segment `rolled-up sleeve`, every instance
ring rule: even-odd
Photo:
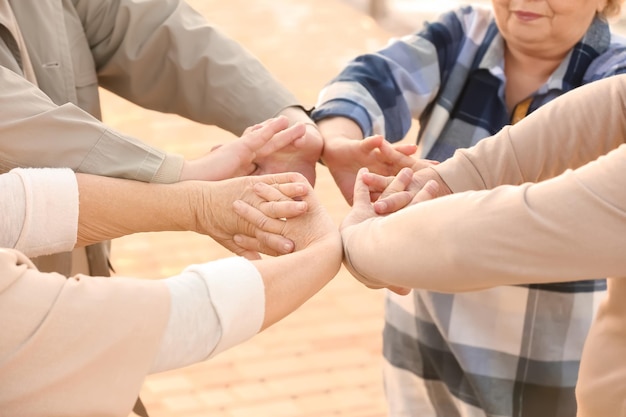
[[[72,250],[76,242],[78,219],[78,189],[75,174],[69,169],[15,169],[8,173],[0,175],[0,187],[3,191],[4,198],[0,200],[0,223],[2,232],[0,239],[0,246],[18,249],[29,256],[37,256]]]

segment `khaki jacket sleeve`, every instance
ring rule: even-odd
[[[70,103],[60,106],[53,103],[43,92],[27,81],[6,68],[0,67],[0,77],[3,92],[0,96],[0,105],[3,110],[0,119],[0,172],[6,172],[16,167],[68,167],[78,172],[131,179],[149,182],[173,182],[178,180],[183,161],[180,155],[169,155],[137,140],[114,131],[84,111]],[[123,160],[115,155],[124,155]],[[56,146],[48,146],[52,142]]]
[[[58,274],[45,274],[38,271],[23,254],[11,249],[1,249],[0,254],[0,317],[2,333],[0,346],[0,414],[10,416],[48,416],[53,409],[62,416],[128,415],[140,390],[141,385],[153,362],[167,322],[169,311],[169,293],[164,283],[137,279],[77,277],[68,279]]]
[[[567,169],[574,169],[606,153],[624,143],[626,136],[626,75],[617,75],[575,89],[545,105],[515,125],[507,127],[493,137],[482,140],[474,147],[457,151],[452,159],[433,167],[454,192],[469,190],[489,189],[502,184],[518,184],[541,181],[558,175]]]
[[[275,115],[284,108],[298,103],[294,96],[285,89],[251,53],[207,22],[204,17],[179,0],[141,1],[134,0],[108,1],[73,0],[81,20],[96,63],[100,85],[142,106],[158,111],[176,113],[199,122],[218,126],[239,135],[245,128]]]

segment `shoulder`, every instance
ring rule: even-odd
[[[626,37],[622,35],[614,33],[611,33],[611,39],[608,48],[602,53],[595,58],[587,70],[584,77],[584,82],[586,83],[618,74],[626,73]]]

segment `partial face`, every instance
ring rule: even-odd
[[[578,42],[586,32],[596,13],[604,8],[607,0],[492,0],[493,9],[499,29],[506,41],[508,47],[522,50],[529,54],[535,52],[539,55],[548,54],[552,55],[566,52]]]

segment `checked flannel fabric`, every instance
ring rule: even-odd
[[[408,296],[403,297],[390,293],[387,299],[383,353],[385,357],[384,380],[390,416],[450,417],[465,416],[574,417],[576,412],[574,391],[583,344],[596,310],[607,288],[603,279],[572,283],[499,287],[482,291],[457,294],[446,294],[415,290]]]
[[[582,346],[599,303],[606,291],[605,281],[600,279],[584,282],[544,285],[506,286],[483,291],[452,295],[415,290],[408,296],[402,297],[389,293],[386,304],[383,354],[385,359],[384,379],[390,417],[572,417],[576,415],[574,392]],[[435,23],[427,23],[419,33],[394,40],[383,50],[357,57],[322,90],[312,116],[314,120],[335,116],[347,117],[359,124],[365,136],[382,133],[391,143],[403,139],[415,118],[419,120],[422,155],[430,159],[445,160],[457,149],[471,146],[510,123],[512,118],[504,102],[504,43],[489,9],[468,6],[443,14]],[[579,86],[599,79],[626,72],[626,42],[623,37],[611,33],[607,22],[597,16],[581,41],[577,43],[544,85],[532,94],[527,114],[560,95]]]

